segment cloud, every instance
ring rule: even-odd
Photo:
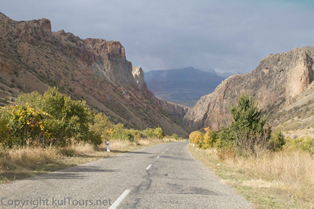
[[[3,0],[1,12],[16,20],[23,20],[38,19],[44,17],[52,20],[52,29],[55,31],[63,29],[83,38],[102,38],[108,40],[118,40],[125,46],[128,60],[132,62],[134,66],[142,66],[145,71],[170,69],[191,66],[203,70],[214,69],[221,72],[250,72],[256,67],[261,59],[271,54],[289,51],[293,48],[314,45],[312,24],[314,20],[312,13],[314,4],[307,1],[257,1],[239,0],[235,1],[183,0],[160,0],[156,1],[136,0],[131,1],[127,0],[108,1],[100,0],[72,0],[64,1],[58,0],[34,1],[17,1]]]

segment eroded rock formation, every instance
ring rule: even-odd
[[[216,88],[214,92],[201,98],[187,113],[184,117],[183,122],[185,126],[190,130],[196,130],[205,127],[209,127],[213,130],[222,128],[222,126],[228,126],[231,121],[231,116],[229,112],[229,104],[235,103],[242,92],[247,92],[252,96],[260,108],[268,112],[274,112],[294,102],[297,96],[299,95],[309,86],[313,79],[313,71],[314,47],[305,47],[303,48],[296,48],[289,52],[271,55],[263,59],[255,70],[250,73],[239,75],[233,75],[225,80]]]
[[[135,68],[132,73],[132,63],[127,60],[124,47],[118,41],[108,41],[101,39],[81,39],[71,33],[67,33],[63,30],[56,32],[51,32],[51,24],[49,20],[45,19],[26,21],[15,21],[0,13],[0,88],[0,97],[15,97],[20,94],[33,91],[44,92],[50,86],[58,86],[61,92],[67,93],[74,99],[84,99],[93,108],[106,114],[116,123],[120,122],[131,128],[144,129],[148,127],[162,127],[168,134],[177,133],[181,135],[186,135],[187,133],[176,121],[173,117],[169,116],[155,100],[153,93],[148,90],[144,80],[143,73],[141,68]]]

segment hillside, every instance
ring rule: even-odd
[[[169,134],[176,133],[183,135],[188,134],[175,118],[182,119],[181,116],[171,111],[186,112],[187,108],[168,103],[172,107],[164,111],[154,94],[148,89],[144,80],[143,70],[139,68],[132,68],[132,63],[126,59],[124,47],[118,41],[108,41],[101,39],[81,39],[71,33],[67,33],[63,30],[56,32],[51,32],[51,22],[47,19],[27,21],[14,21],[0,12],[0,105],[6,105],[10,103],[14,103],[14,99],[20,94],[35,91],[42,93],[52,86],[58,86],[60,91],[69,95],[74,99],[86,100],[88,105],[97,111],[104,112],[112,121],[124,123],[127,127],[141,129],[160,126]]]
[[[296,48],[289,52],[271,55],[263,59],[259,64],[256,69],[249,73],[241,75],[233,75],[226,79],[217,87],[213,93],[204,96],[197,102],[195,106],[188,111],[183,120],[184,125],[190,130],[196,130],[208,126],[212,129],[220,129],[224,126],[228,126],[231,121],[231,116],[229,112],[229,104],[235,103],[241,92],[248,92],[257,102],[259,108],[268,113],[270,117],[280,110],[300,100],[306,96],[304,92],[308,91],[308,95],[311,91],[309,89],[313,80],[313,71],[314,47],[306,47],[302,48]],[[273,123],[275,122],[273,117]]]
[[[275,128],[275,130],[279,130],[283,132],[287,136],[293,139],[305,136],[309,136],[314,138],[314,91],[313,93],[314,85],[313,81],[308,88],[297,97],[295,102],[279,111],[275,114],[270,115],[270,119],[271,123]]]
[[[188,67],[183,69],[165,70],[153,71],[145,72],[145,76],[148,87],[155,95],[165,100],[175,103],[191,107],[199,100],[201,96],[208,94],[214,91],[217,86],[225,79],[219,76],[214,72],[208,72],[197,70],[192,67]]]

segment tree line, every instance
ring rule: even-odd
[[[15,105],[0,107],[0,146],[4,147],[23,146],[65,146],[73,142],[83,142],[90,143],[96,146],[100,145],[105,140],[116,139],[133,141],[141,138],[156,137],[161,139],[166,135],[160,126],[154,129],[148,128],[142,131],[130,129],[126,129],[123,124],[113,124],[106,115],[99,113],[97,114],[86,105],[86,101],[72,100],[70,96],[60,93],[57,87],[50,88],[42,95],[35,91],[35,92],[20,95],[17,99]]]

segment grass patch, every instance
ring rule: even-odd
[[[228,184],[233,187],[236,191],[253,204],[253,208],[314,208],[314,159],[310,154],[302,152],[282,152],[263,154],[256,158],[235,157],[232,155],[221,160],[217,154],[216,149],[208,149],[204,150],[194,147],[189,144],[188,147],[193,156],[197,158],[208,168],[222,179],[222,182]],[[221,164],[219,167],[217,163]]]
[[[105,142],[96,148],[89,144],[85,144],[81,143],[62,148],[49,147],[45,148],[37,147],[29,147],[0,150],[0,183],[8,183],[14,180],[30,177],[54,171],[89,162],[108,157],[117,155],[124,152],[128,152],[164,142],[162,140],[155,138],[149,139],[141,139],[135,142],[115,140],[110,140],[110,146],[111,152],[107,152]]]

